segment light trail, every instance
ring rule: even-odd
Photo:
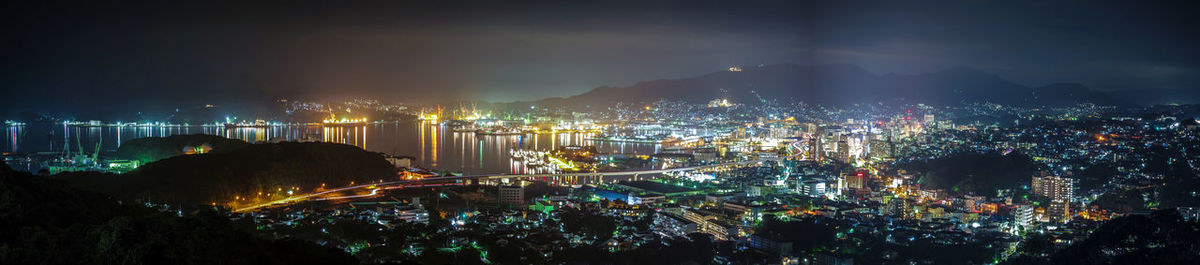
[[[368,187],[375,184],[366,184],[362,185],[350,186],[340,188],[332,189],[324,191],[302,195],[298,195],[282,199],[245,207],[232,210],[234,212],[245,212],[271,206],[303,201],[307,200],[311,198],[333,193],[341,192],[355,189]]]
[[[362,195],[353,195],[334,197],[325,197],[314,199],[314,201],[337,200],[345,199],[362,198],[372,197],[377,196],[379,191],[383,189],[379,188],[376,188],[371,190],[372,191],[368,194]]]
[[[305,201],[323,195],[363,188],[373,188],[372,193],[368,195],[355,195],[327,198],[321,198],[316,200],[330,200],[338,198],[358,198],[372,196],[378,191],[374,186],[391,186],[417,182],[453,180],[474,179],[534,178],[539,177],[561,177],[584,176],[624,176],[668,173],[690,171],[729,166],[738,166],[769,161],[779,161],[797,156],[801,153],[786,156],[773,158],[763,158],[752,160],[686,167],[665,169],[628,171],[602,172],[558,173],[502,175],[489,174],[458,176],[431,177],[415,180],[403,180],[373,183],[338,188],[310,194],[296,196],[236,209],[232,212],[248,212],[263,208]]]

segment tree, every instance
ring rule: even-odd
[[[181,217],[136,205],[120,205],[104,196],[69,188],[64,183],[10,170],[6,167],[0,167],[0,264],[300,264],[309,263],[332,264],[355,264],[357,260],[336,249],[317,246],[310,243],[261,239],[236,228],[224,217],[211,211],[199,211],[193,215]]]
[[[602,215],[586,213],[568,208],[568,210],[561,214],[562,223],[566,232],[579,234],[598,239],[606,239],[612,235],[616,228],[616,224],[611,218]]]

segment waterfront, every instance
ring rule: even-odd
[[[87,153],[94,152],[98,143],[102,154],[114,152],[124,142],[138,138],[193,134],[209,134],[250,142],[289,141],[319,141],[339,143],[357,146],[372,151],[414,157],[414,166],[473,174],[480,173],[524,173],[519,163],[513,163],[509,149],[548,150],[567,145],[594,145],[600,152],[610,154],[654,154],[662,149],[658,144],[591,141],[592,133],[575,133],[508,135],[477,135],[473,133],[454,132],[448,126],[416,121],[381,123],[347,127],[329,127],[294,125],[284,125],[259,128],[245,128],[227,129],[221,126],[159,126],[95,127],[71,126],[59,124],[31,124],[20,126],[9,126],[4,131],[4,144],[0,146],[0,153],[27,154],[46,152],[77,152],[81,149]],[[37,170],[27,165],[16,168],[32,171]]]

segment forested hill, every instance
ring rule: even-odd
[[[199,152],[210,152],[221,153],[228,152],[250,145],[247,142],[213,135],[193,134],[191,135],[176,135],[165,137],[149,137],[130,140],[122,143],[117,151],[116,156],[124,159],[137,160],[144,164],[171,157]]]
[[[0,264],[267,264],[357,264],[356,260],[339,250],[299,241],[276,241],[257,238],[246,232],[236,229],[224,218],[211,211],[196,211],[181,217],[140,206],[122,205],[102,195],[74,189],[59,181],[12,171],[0,160]]]
[[[1028,183],[1038,170],[1038,166],[1029,156],[1018,153],[1013,153],[1005,155],[993,153],[958,153],[925,161],[917,161],[902,163],[897,167],[919,175],[917,182],[925,187],[936,189],[943,189],[952,194],[995,194],[996,189],[1013,189],[1019,187],[1019,183]]]
[[[370,152],[354,146],[331,143],[306,143],[284,142],[278,143],[250,144],[240,148],[219,152],[171,157],[144,165],[134,171],[121,175],[90,173],[63,173],[52,177],[66,180],[80,188],[110,194],[124,198],[145,199],[151,201],[187,204],[191,205],[216,203],[221,204],[232,201],[235,197],[267,198],[285,196],[289,188],[298,188],[300,192],[310,191],[324,184],[332,186],[343,186],[353,182],[364,183],[396,176],[396,172],[391,164],[385,160],[381,154]]]

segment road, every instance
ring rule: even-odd
[[[764,158],[752,160],[686,167],[665,169],[601,172],[562,173],[550,174],[519,174],[509,175],[487,174],[455,176],[430,177],[417,180],[404,180],[372,183],[342,187],[308,194],[294,196],[260,204],[234,209],[233,212],[249,212],[268,207],[285,205],[309,200],[315,198],[322,200],[341,198],[357,198],[373,196],[377,194],[379,187],[399,185],[408,183],[472,179],[491,179],[543,177],[599,176],[622,176],[647,175],[689,171],[720,167],[745,165],[770,161],[778,161],[800,155],[798,153],[789,156],[772,158]],[[365,195],[354,195],[329,198],[319,197],[328,194],[349,191],[358,189],[372,189],[371,194]],[[790,144],[794,147],[800,142]]]

